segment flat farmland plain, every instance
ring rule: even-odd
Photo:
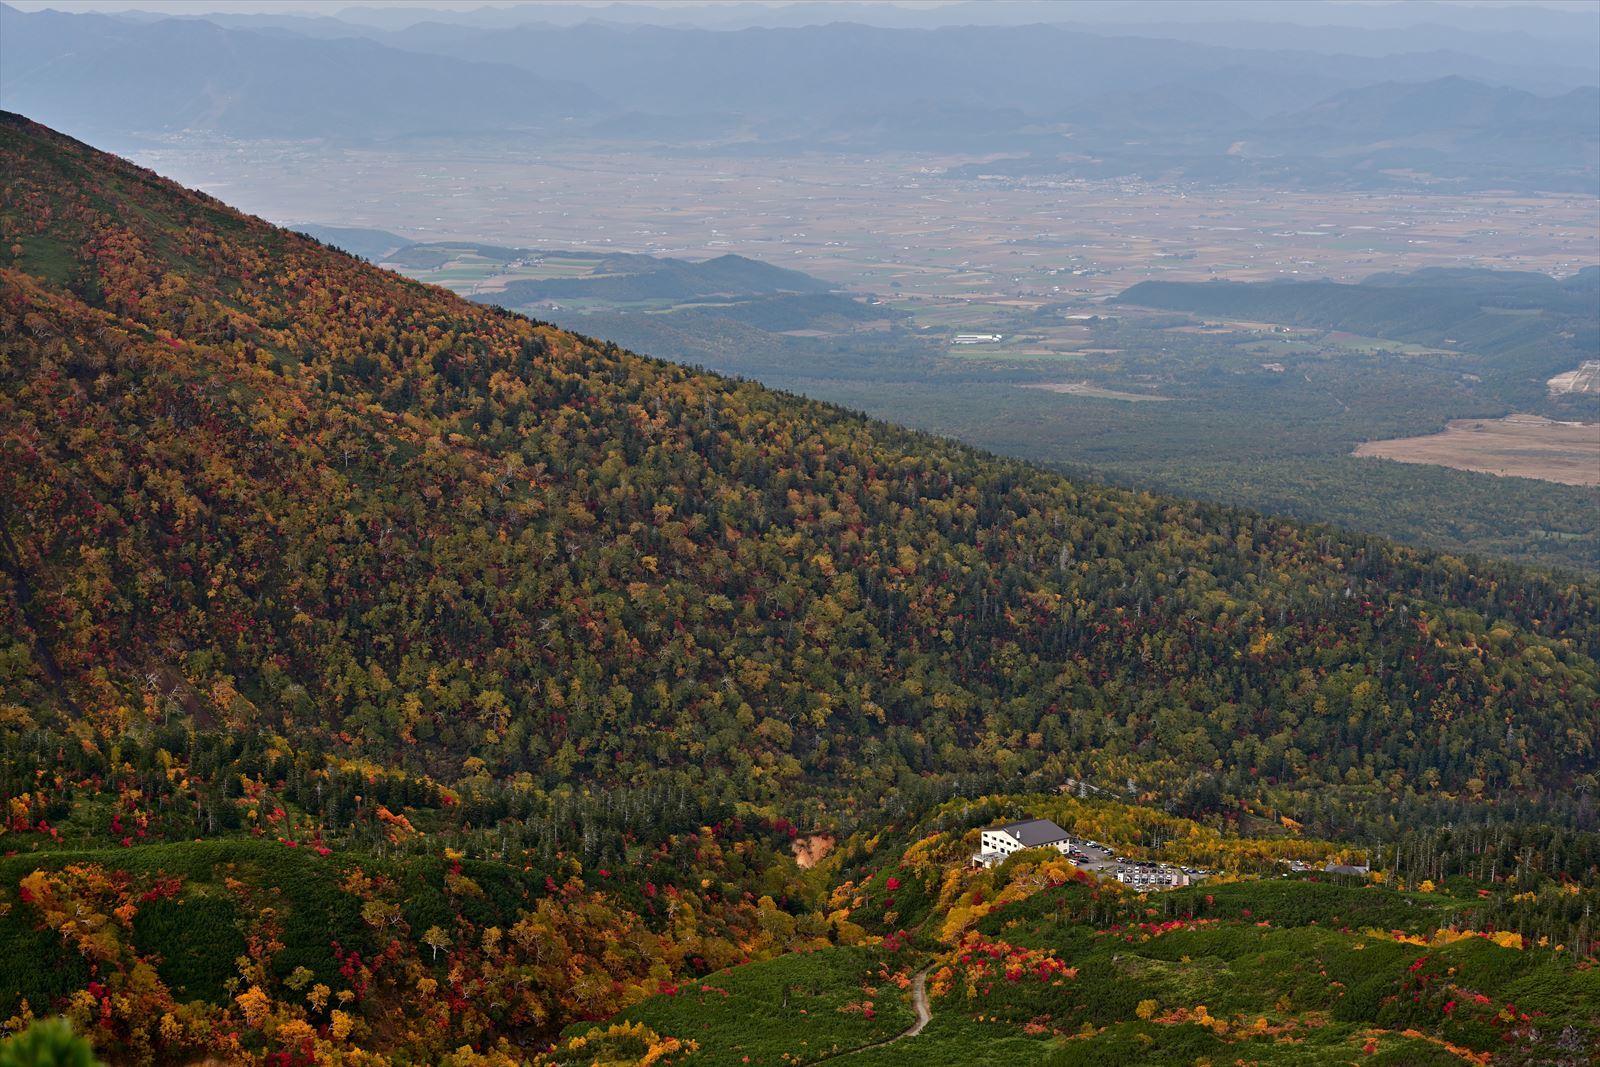
[[[1348,282],[1375,272],[1464,265],[1568,274],[1600,260],[1592,197],[1421,192],[1311,192],[1231,188],[1202,190],[1133,181],[1063,182],[946,179],[942,173],[975,157],[914,155],[749,157],[647,154],[632,148],[537,150],[522,142],[365,149],[181,141],[135,154],[136,161],[273,221],[378,227],[417,241],[466,240],[549,249],[634,252],[701,258],[733,252],[817,275],[847,289],[915,302],[944,322],[962,322],[962,305],[1087,305],[1143,280],[1326,278]]]
[[[1578,486],[1600,486],[1600,424],[1556,421],[1529,415],[1514,415],[1499,419],[1464,419],[1451,421],[1443,432],[1431,435],[1363,443],[1354,453],[1357,457],[1380,458],[1407,463],[1435,464],[1462,470],[1543,480]]]

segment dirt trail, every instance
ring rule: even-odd
[[[929,968],[925,968],[913,975],[912,986],[913,1005],[917,1015],[917,1021],[899,1037],[914,1037],[922,1031],[932,1018],[926,992],[926,979]]]
[[[919,1035],[931,1020],[932,1016],[926,992],[926,979],[931,968],[930,964],[914,974],[911,981],[912,1002],[917,1016],[916,1021],[906,1030],[887,1039],[830,1054],[811,1062],[816,1064],[853,1055],[892,1044],[901,1040]]]

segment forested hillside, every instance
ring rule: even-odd
[[[1461,1067],[1494,1063],[1581,1067],[1600,1049],[1600,970],[1592,965],[1586,911],[1595,896],[1572,883],[1524,878],[1522,892],[1498,899],[1447,867],[1403,878],[1395,866],[1370,877],[1331,875],[1321,868],[1336,847],[1306,839],[1226,839],[1162,812],[1099,801],[1013,796],[960,800],[841,847],[832,914],[878,937],[876,945],[823,950],[734,968],[648,999],[624,1011],[623,1023],[697,1042],[686,1062],[710,1065],[807,1063],[969,1065],[1134,1063],[1186,1067],[1199,1063]],[[995,870],[962,869],[981,827],[1020,813],[1047,814],[1065,828],[1147,855],[1263,874],[1242,880],[1230,872],[1178,890],[1140,895],[1092,877],[1049,849],[1017,851]],[[617,1028],[577,1024],[569,1033],[616,1041]],[[918,987],[929,1019],[914,1035],[909,1030]]]
[[[472,766],[545,784],[720,771],[718,789],[743,800],[881,790],[922,775],[1067,773],[1175,791],[1201,775],[1236,793],[1282,784],[1365,797],[1421,791],[1566,799],[1593,786],[1596,602],[1591,586],[1483,567],[1251,515],[1090,486],[762,389],[642,358],[387,275],[12,117],[3,128],[5,285],[0,495],[7,537],[5,706],[13,723],[117,734],[180,715],[202,730],[274,729],[308,743],[450,779]]]
[[[1071,776],[1152,803],[1096,832],[1132,849],[1180,830],[1229,873],[1267,873],[1282,856],[1337,854],[1303,835],[1386,847],[1395,877],[1467,872],[1496,896],[1472,921],[1573,938],[1573,956],[1591,955],[1588,903],[1561,888],[1593,877],[1597,595],[1588,583],[1456,560],[1244,513],[1084,484],[784,394],[645,358],[407,281],[7,114],[0,127],[0,802],[0,1013],[12,1028],[61,1010],[114,1062],[429,1062],[532,1063],[563,1031],[720,970],[801,950],[899,951],[899,907],[851,902],[852,883],[891,882],[878,848],[910,856],[911,817],[946,797],[1029,783],[1053,793]],[[600,1038],[658,1062],[690,1052],[696,1036],[629,1025]],[[842,839],[833,867],[802,869],[790,853],[816,830]],[[941,809],[935,830],[964,833],[990,810]],[[1134,1038],[1113,1007],[1081,1019]],[[1407,834],[1449,822],[1461,829],[1444,843]],[[1288,844],[1241,845],[1242,828]]]
[[[1533,405],[1544,399],[1546,380],[1592,356],[1600,342],[1594,311],[1600,300],[1600,267],[1589,267],[1561,280],[1530,272],[1437,268],[1406,274],[1375,274],[1355,284],[1329,282],[1205,283],[1142,282],[1119,295],[1117,302],[1220,316],[1253,317],[1264,321],[1305,325],[1437,346],[1461,353],[1461,360],[1499,386],[1504,396]],[[1576,409],[1591,418],[1593,405]]]

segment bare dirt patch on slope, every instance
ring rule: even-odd
[[[832,850],[835,844],[835,838],[830,834],[817,834],[791,841],[791,848],[798,866],[803,869],[808,869],[827,856]]]
[[[1548,389],[1552,395],[1571,394],[1587,394],[1600,393],[1600,360],[1586,361],[1577,369],[1556,376],[1548,380]]]

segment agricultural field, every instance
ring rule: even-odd
[[[732,252],[817,275],[847,290],[1034,307],[1067,302],[1092,304],[1143,280],[1324,278],[1351,281],[1374,272],[1463,265],[1563,273],[1600,261],[1600,234],[1594,230],[1592,201],[1582,196],[1371,192],[1319,193],[1222,188],[1195,195],[1186,187],[1127,179],[1068,181],[949,178],[974,157],[893,153],[864,158],[819,154],[785,157],[645,154],[620,145],[614,149],[512,144],[409,146],[404,156],[380,147],[366,150],[179,141],[140,152],[136,161],[278,222],[341,220],[344,225],[381,227],[415,241],[463,240],[591,252],[623,251],[698,258]]]
[[[1157,395],[1126,392],[1092,386],[1087,383],[1050,382],[1033,384],[1024,387],[1063,395],[1080,396],[1137,403],[1142,402],[1166,402],[1169,398]]]
[[[1458,355],[1457,351],[1375,337],[1367,337],[1342,331],[1334,330],[1327,333],[1325,339],[1330,345],[1360,354],[1371,354],[1385,352],[1402,356],[1417,357],[1424,356],[1449,358]]]
[[[1509,477],[1522,477],[1580,486],[1600,486],[1600,424],[1554,421],[1536,416],[1514,415],[1496,420],[1453,420],[1441,434],[1368,442],[1355,449],[1355,456],[1386,459],[1404,463],[1430,464]]]
[[[542,253],[518,249],[494,250],[468,243],[460,244],[445,243],[440,245],[413,246],[398,253],[399,258],[382,261],[382,265],[419,280],[443,286],[468,296],[502,292],[510,282],[524,280],[540,281],[555,278],[591,277],[596,267],[598,257]]]

